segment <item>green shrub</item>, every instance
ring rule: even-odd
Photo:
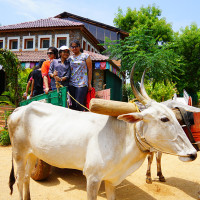
[[[2,146],[6,146],[11,144],[10,141],[10,139],[8,131],[6,128],[3,128],[2,132],[1,130],[0,133],[0,145]]]
[[[1,94],[3,95],[0,95],[0,105],[9,105],[14,106],[14,104],[13,104],[9,95],[10,93],[6,91]]]
[[[146,91],[150,98],[151,98],[159,102],[165,101],[172,98],[175,92],[176,94],[177,92],[177,90],[175,86],[176,84],[169,81],[168,80],[165,84],[164,81],[160,82],[157,82],[154,86],[152,81],[147,81],[147,84],[146,82],[145,87]]]
[[[165,82],[167,83],[161,82],[157,82],[154,86],[153,83],[151,80],[147,80],[149,81],[146,81],[145,86],[146,91],[150,98],[151,98],[159,102],[165,101],[172,98],[175,92],[176,94],[177,92],[177,90],[175,86],[176,84],[169,81]],[[131,100],[135,98],[131,88],[131,86],[129,83],[123,86],[123,101],[127,101]]]
[[[26,91],[27,81],[29,75],[32,70],[33,69],[21,69],[23,70],[19,70],[18,77],[18,101],[21,101],[22,99],[23,93]],[[13,88],[11,83],[10,82],[7,86],[7,90],[1,95],[0,102],[1,105],[14,105],[14,104],[16,100],[15,93],[16,93],[15,90],[17,88]]]
[[[132,90],[130,83],[125,84],[123,85],[122,100],[124,102],[129,102],[127,101],[131,100],[135,98],[133,93]]]

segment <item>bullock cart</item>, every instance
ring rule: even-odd
[[[58,106],[39,102],[34,102],[29,105],[18,108],[11,114],[8,120],[8,126],[12,147],[12,166],[9,184],[12,195],[15,179],[17,183],[20,199],[24,196],[26,200],[31,199],[30,194],[30,176],[37,158],[39,158],[52,165],[61,168],[70,168],[82,170],[87,180],[87,200],[96,200],[101,182],[104,181],[107,198],[109,200],[115,200],[115,187],[121,183],[126,177],[137,170],[142,164],[150,151],[159,151],[178,156],[181,161],[191,161],[196,159],[197,153],[185,134],[172,111],[166,106],[153,100],[145,98],[136,88],[133,80],[134,66],[131,72],[131,84],[133,92],[136,98],[147,108],[139,113],[135,112],[121,115],[116,118],[109,116],[86,112],[79,112],[69,109],[65,109]],[[17,175],[15,176],[13,159],[17,168]],[[74,120],[79,121],[79,126],[75,126]],[[48,122],[48,126],[41,120],[43,119]]]

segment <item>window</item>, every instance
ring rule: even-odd
[[[83,41],[83,50],[86,50],[86,43],[87,42]]]
[[[88,45],[88,51],[90,51],[90,45]]]
[[[38,49],[41,50],[47,50],[52,44],[52,36],[50,35],[39,35],[38,38]]]
[[[4,37],[0,37],[0,49],[3,48],[4,50],[5,46],[5,38]]]
[[[83,50],[87,50],[86,40],[83,36],[82,41],[82,46]]]
[[[18,40],[11,40],[10,43],[9,49],[16,49],[14,50],[18,49]]]
[[[40,48],[49,48],[50,46],[50,42],[49,38],[43,38],[41,39]]]
[[[21,49],[26,50],[35,50],[35,36],[24,36],[23,39],[23,48]]]
[[[7,47],[9,50],[18,51],[19,51],[20,37],[8,37],[8,43]]]
[[[58,38],[57,42],[58,46],[56,47],[60,48],[60,47],[65,45],[66,47],[66,38]]]
[[[69,39],[69,34],[56,34],[55,37],[55,47],[60,48],[62,46],[68,46],[69,48],[69,41],[68,37]]]
[[[33,40],[26,40],[26,45],[27,49],[32,49],[33,47]]]
[[[104,34],[104,29],[99,27],[97,29],[97,39],[100,43],[104,43],[104,37],[105,39]]]

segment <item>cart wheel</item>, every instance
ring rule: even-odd
[[[35,166],[35,167],[32,172],[31,177],[34,180],[39,181],[37,180],[42,180],[46,179],[49,175],[51,170],[51,165],[48,164],[42,160],[38,159],[37,160]]]

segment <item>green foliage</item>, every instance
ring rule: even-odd
[[[18,103],[18,95],[19,97],[18,90],[18,74],[21,67],[20,63],[16,55],[12,52],[8,50],[4,49],[0,49],[0,65],[2,65],[4,70],[5,70],[6,76],[6,90],[8,90],[8,87],[12,88],[14,91],[14,97],[13,99],[16,106]]]
[[[23,94],[26,90],[27,82],[29,74],[34,70],[30,69],[23,69],[25,70],[20,70],[19,72],[18,81],[19,95],[21,101],[23,99],[21,99],[23,95]]]
[[[160,82],[157,82],[154,86],[152,81],[147,81],[145,85],[145,87],[146,91],[150,98],[151,98],[159,102],[165,101],[172,98],[175,92],[176,94],[177,92],[177,90],[175,86],[177,84],[171,83],[173,82],[168,81],[165,83],[164,81]]]
[[[168,42],[173,40],[173,34],[172,25],[166,22],[165,18],[161,18],[160,19],[162,11],[154,5],[153,6],[149,6],[145,8],[143,7],[142,6],[138,12],[136,9],[132,10],[129,6],[127,9],[126,14],[124,14],[121,8],[119,8],[115,18],[114,18],[113,22],[115,26],[121,29],[131,33],[140,33],[144,30],[151,30],[151,32],[148,32],[148,36],[149,35],[156,39],[156,41]]]
[[[0,145],[2,146],[6,146],[12,144],[10,142],[10,138],[8,132],[9,131],[5,128],[1,130],[0,131]]]
[[[121,70],[123,71],[127,71],[129,76],[131,70],[134,63],[136,63],[136,69],[135,67],[136,75],[136,80],[139,81],[144,69],[149,68],[149,73],[154,82],[158,82],[162,80],[172,79],[172,78],[176,77],[178,71],[179,72],[180,61],[180,57],[174,52],[173,48],[173,44],[169,44],[157,45],[155,38],[146,34],[144,34],[150,30],[147,30],[142,33],[137,34],[137,33],[117,42],[111,40],[107,38],[104,45],[108,48],[105,52],[110,54],[110,58],[113,58],[117,60],[121,60],[122,65]]]
[[[123,85],[122,96],[122,101],[124,102],[128,102],[130,100],[134,99],[134,95],[132,91],[132,89],[130,83],[125,84]]]
[[[181,65],[182,73],[178,74],[177,87],[180,92],[184,89],[190,94],[193,94],[199,91],[200,85],[200,34],[200,30],[197,26],[196,24],[191,24],[190,28],[189,26],[185,27],[185,29],[181,29],[181,33],[176,35],[175,41],[176,47],[175,49],[176,53],[182,56],[182,61]]]
[[[5,91],[6,92],[2,92],[4,93],[0,95],[0,105],[9,105],[14,106],[14,105],[11,101],[9,94],[9,92]]]
[[[22,99],[23,94],[26,90],[27,80],[29,75],[32,70],[33,69],[26,69],[22,70],[19,70],[18,77],[18,101],[21,101]],[[13,88],[10,82],[7,86],[7,91],[3,92],[3,93],[0,97],[0,105],[14,105],[15,99],[15,88]]]
[[[150,98],[155,100],[158,102],[167,101],[165,100],[172,99],[174,93],[177,93],[177,90],[175,86],[176,84],[169,81],[166,81],[166,84],[164,81],[158,82],[154,85],[152,80],[148,80],[147,82],[146,80],[145,87],[146,91]],[[131,86],[129,83],[122,86],[126,89],[123,90],[127,92],[125,93],[124,94],[124,99],[122,100],[126,101],[126,102],[135,98],[131,88]],[[128,96],[125,96],[126,95]]]

